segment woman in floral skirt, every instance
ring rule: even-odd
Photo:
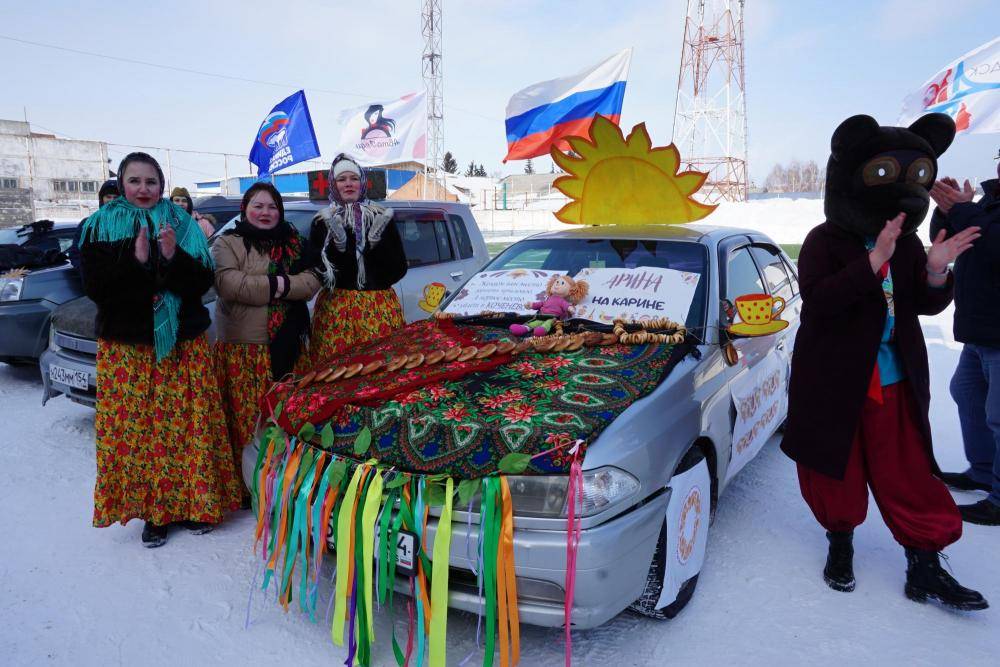
[[[217,351],[219,373],[230,442],[237,470],[241,464],[243,448],[252,438],[259,410],[258,401],[274,379],[278,380],[292,370],[304,348],[309,331],[309,314],[306,302],[319,291],[320,281],[317,272],[318,257],[314,260],[303,238],[284,218],[283,202],[279,193],[271,184],[261,182],[250,186],[241,202],[241,216],[234,229],[224,233],[214,244],[212,251],[216,266],[215,283],[219,298],[216,303]]]
[[[350,157],[340,153],[334,160],[329,173],[331,205],[319,212],[313,221],[310,236],[311,245],[322,250],[324,285],[317,300],[310,344],[310,358],[315,367],[361,343],[388,335],[404,325],[402,308],[392,286],[406,275],[407,263],[399,233],[392,221],[393,211],[365,199],[367,178],[363,169]]]
[[[239,508],[242,483],[234,467],[228,444],[213,360],[205,333],[211,319],[200,298],[212,286],[214,271],[205,236],[184,209],[163,198],[164,178],[158,163],[146,153],[130,153],[117,169],[122,196],[104,206],[85,221],[80,244],[85,293],[98,305],[97,410],[95,420],[97,468],[93,525],[101,527],[138,518],[146,521],[141,538],[146,547],[157,547],[165,543],[169,524],[178,523],[197,533],[208,532],[229,511]]]

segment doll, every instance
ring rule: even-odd
[[[575,312],[575,305],[584,299],[588,292],[588,284],[584,281],[575,281],[568,275],[555,275],[550,278],[546,287],[546,298],[542,301],[529,302],[525,304],[525,308],[532,308],[537,310],[536,317],[523,324],[512,324],[509,328],[512,333],[519,336],[525,336],[531,334],[535,336],[547,336],[555,319],[564,319]]]

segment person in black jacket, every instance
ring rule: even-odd
[[[943,473],[942,480],[955,489],[986,491],[988,496],[976,503],[958,506],[964,521],[984,525],[1000,525],[1000,386],[1000,163],[997,178],[982,182],[984,197],[973,203],[974,190],[968,180],[961,189],[955,179],[945,178],[936,182],[930,193],[937,205],[931,224],[932,237],[943,229],[949,237],[973,226],[980,227],[982,236],[969,251],[960,256],[955,263],[955,298],[954,337],[965,344],[950,385],[951,394],[958,408],[965,451],[969,466],[965,472]]]
[[[385,336],[404,325],[402,307],[392,286],[407,273],[407,262],[398,230],[392,222],[394,211],[366,199],[367,178],[363,169],[350,157],[340,153],[333,161],[329,174],[331,205],[320,211],[313,220],[310,235],[310,245],[321,250],[324,283],[315,306],[310,344],[310,358],[314,367],[360,343]]]
[[[76,228],[71,246],[67,251],[67,256],[73,267],[78,271],[82,271],[82,267],[79,248],[81,234],[87,218],[83,218]],[[104,182],[99,190],[98,195],[99,208],[110,202],[117,198],[120,194],[118,189],[117,180],[113,178]]]
[[[84,223],[80,245],[85,293],[98,305],[97,410],[95,420],[97,468],[93,525],[101,527],[138,518],[146,521],[141,540],[149,548],[164,544],[169,524],[182,523],[195,532],[206,532],[223,519],[223,513],[240,507],[242,485],[230,453],[216,372],[205,332],[211,322],[201,296],[214,284],[214,267],[204,235],[185,210],[163,198],[163,174],[155,160],[144,152],[126,155],[118,171],[123,196],[103,206]]]

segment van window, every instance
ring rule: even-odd
[[[396,214],[395,219],[409,267],[421,266],[451,261],[455,259],[445,220],[443,214],[436,212],[403,211]]]
[[[450,214],[448,217],[451,229],[458,246],[459,257],[463,259],[473,258],[474,252],[472,244],[464,219],[458,215]]]
[[[794,296],[790,279],[778,250],[769,246],[756,245],[752,247],[752,252],[763,273],[769,291],[772,295],[779,296],[787,300]]]

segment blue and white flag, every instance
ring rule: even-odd
[[[258,166],[258,176],[264,177],[293,164],[318,157],[320,153],[304,93],[301,89],[274,106],[261,125],[249,154],[249,161]]]

